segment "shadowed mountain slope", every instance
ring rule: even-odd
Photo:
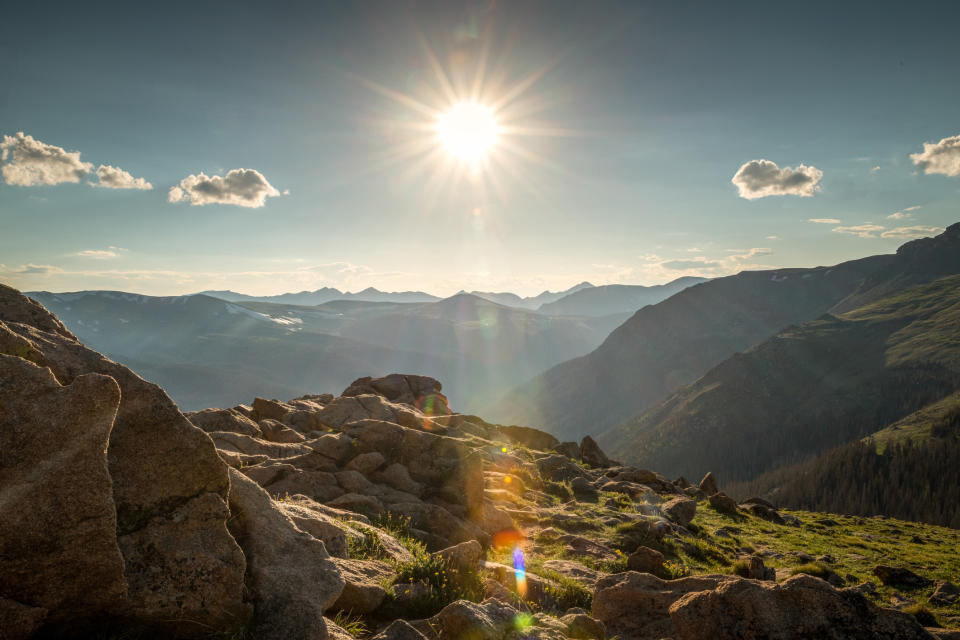
[[[867,435],[955,391],[960,385],[960,276],[951,276],[893,294],[863,307],[838,316],[828,314],[812,322],[788,328],[746,352],[731,357],[657,407],[603,435],[601,441],[630,460],[643,465],[654,461],[669,473],[693,474],[709,468],[728,481],[747,480],[764,472]]]
[[[489,412],[499,420],[536,425],[549,424],[561,438],[603,432],[659,403],[683,386],[692,383],[723,360],[758,343],[790,325],[811,321],[829,311],[841,313],[909,286],[960,272],[960,224],[954,224],[939,236],[906,242],[894,255],[873,256],[828,267],[746,272],[693,286],[656,305],[641,309],[589,355],[556,366],[512,391]]]
[[[660,303],[640,309],[590,354],[556,366],[513,390],[488,412],[498,420],[542,427],[548,425],[559,437],[569,438],[588,433],[600,433],[657,402],[685,384],[690,383],[725,358],[769,336],[786,325],[818,317],[854,291],[867,275],[894,259],[890,256],[877,256],[830,267],[749,272],[705,282],[686,289]]]

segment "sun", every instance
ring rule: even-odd
[[[495,113],[491,108],[478,102],[467,101],[456,103],[437,118],[436,125],[437,138],[441,146],[454,157],[472,165],[480,163],[497,143],[500,130]]]

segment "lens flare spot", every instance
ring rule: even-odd
[[[532,615],[528,613],[518,613],[514,619],[514,625],[516,630],[521,632],[533,626],[534,623],[534,619]]]
[[[525,559],[523,551],[519,546],[515,546],[513,553],[513,559],[517,592],[521,597],[525,597],[527,592],[527,587],[525,565]]]
[[[502,453],[507,453],[507,447],[502,447],[501,450]]]
[[[515,529],[506,529],[496,532],[493,536],[493,546],[497,549],[506,549],[512,547],[517,547],[525,540],[525,536],[519,531]]]

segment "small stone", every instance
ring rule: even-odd
[[[711,472],[707,472],[700,482],[698,488],[708,496],[712,496],[720,491],[715,480]]]
[[[662,553],[648,547],[641,546],[627,557],[627,565],[628,569],[639,572],[656,574],[662,572],[663,568],[664,557]]]

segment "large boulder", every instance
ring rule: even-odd
[[[69,386],[61,386],[50,371],[16,356],[0,355],[0,577],[0,599],[8,598],[22,605],[8,619],[20,619],[29,608],[47,610],[49,614],[26,616],[37,624],[45,616],[49,625],[62,625],[93,616],[117,606],[126,595],[122,556],[116,540],[116,523],[111,482],[107,466],[107,445],[120,399],[120,390],[112,378],[94,373],[77,376]],[[0,626],[10,624],[4,615]]]
[[[458,600],[448,605],[431,619],[430,623],[440,640],[499,640],[514,630],[517,611],[504,603],[494,599],[488,599],[481,603],[475,603],[464,600]]]
[[[379,378],[364,377],[356,380],[344,390],[341,396],[355,396],[369,394],[380,395],[395,403],[405,404],[416,408],[426,415],[445,415],[451,413],[447,399],[441,392],[442,386],[440,382],[430,377],[417,375],[392,374]]]
[[[512,443],[525,446],[538,451],[548,451],[556,448],[560,443],[553,435],[535,428],[520,426],[507,426],[499,425],[494,428]]]
[[[114,611],[117,615],[146,624],[165,625],[183,634],[235,629],[245,624],[249,613],[242,596],[244,556],[225,526],[229,513],[226,502],[229,485],[226,465],[221,461],[210,438],[187,420],[163,391],[122,366],[83,346],[53,315],[15,290],[0,284],[0,353],[22,357],[49,369],[61,385],[70,385],[83,374],[96,373],[113,377],[120,389],[120,401],[108,443],[107,462],[116,516],[116,541],[122,555],[127,597]]]
[[[593,616],[605,623],[608,633],[635,640],[655,640],[668,637],[678,640],[732,640],[744,638],[794,640],[812,638],[864,640],[875,639],[929,640],[931,636],[909,615],[879,608],[854,591],[838,590],[819,578],[803,575],[794,576],[781,584],[751,580],[733,576],[698,576],[666,581],[649,574],[628,572],[609,576],[598,581],[592,607]]]
[[[345,582],[322,542],[298,528],[294,523],[258,485],[236,470],[231,470],[230,506],[234,514],[229,527],[243,548],[248,564],[248,587],[253,596],[256,626],[253,636],[261,640],[287,640],[294,638],[309,640],[326,640],[327,633],[323,617],[324,611],[332,606],[343,590]]]
[[[743,638],[776,638],[786,640],[814,638],[834,638],[848,640],[929,640],[933,637],[910,615],[877,607],[857,593],[840,591],[814,576],[797,575],[780,584],[740,579],[723,583],[716,590],[688,593],[669,608],[670,617],[676,629],[675,640],[737,640]]]

